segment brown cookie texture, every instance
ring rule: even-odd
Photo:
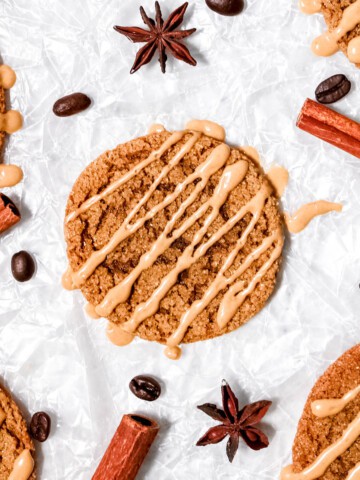
[[[343,16],[343,11],[349,6],[357,0],[322,0],[322,11],[325,21],[330,32],[334,31],[338,26]],[[337,42],[341,51],[347,56],[347,48],[350,41],[354,38],[360,36],[360,24],[357,24],[356,27],[345,35]],[[359,68],[360,64],[355,65]]]
[[[76,272],[93,252],[103,247],[120,226],[129,212],[144,196],[162,169],[194,134],[187,131],[179,142],[130,181],[80,215],[73,221],[65,223],[65,234],[69,264]],[[197,300],[201,299],[251,219],[252,215],[248,213],[232,230],[210,248],[207,253],[188,269],[179,275],[176,283],[161,302],[157,312],[142,323],[134,333],[144,339],[165,343],[167,339],[177,328],[182,314]],[[137,265],[141,256],[147,251],[163,231],[165,226],[195,187],[195,182],[184,190],[180,197],[150,220],[134,234],[120,244],[82,285],[82,293],[91,304],[98,305],[109,290],[125,278]],[[87,167],[76,181],[68,200],[66,215],[74,211],[87,199],[100,192],[160,147],[171,134],[165,131],[133,140],[105,153]],[[187,343],[212,338],[237,329],[262,309],[274,288],[280,261],[280,257],[272,266],[226,327],[221,331],[215,320],[224,292],[219,293],[204,312],[199,315],[188,330],[183,341]],[[129,319],[137,305],[149,298],[164,276],[170,272],[203,223],[203,217],[171,246],[157,261],[140,275],[127,302],[117,306],[109,317],[112,322],[121,324]],[[227,166],[243,159],[249,163],[248,171],[242,183],[232,191],[216,219],[210,227],[202,245],[244,205],[253,197],[267,180],[256,163],[240,149],[232,148]],[[160,202],[194,171],[221,142],[201,134],[199,139],[178,166],[174,167],[161,183],[145,206],[134,219],[142,218],[148,210]],[[270,195],[256,225],[230,271],[231,273],[274,230],[281,227],[282,222],[276,196]],[[174,228],[177,228],[211,197],[223,171],[222,169],[211,177],[207,185]],[[270,256],[274,245],[241,276],[246,285]]]
[[[348,426],[360,412],[360,395],[348,404],[343,411],[330,417],[320,418],[313,415],[311,409],[312,401],[323,399],[334,399],[341,398],[360,384],[360,345],[357,345],[342,355],[335,363],[331,365],[315,384],[308,398],[301,418],[299,422],[297,433],[293,445],[293,457],[294,471],[299,472],[307,467],[328,447],[338,440]],[[342,480],[346,478],[349,472],[360,460],[360,437],[348,450],[334,461],[319,479],[324,480]]]
[[[7,480],[13,468],[14,463],[20,454],[26,449],[30,450],[31,454],[35,459],[35,449],[32,441],[28,433],[26,423],[22,415],[20,410],[9,393],[4,387],[0,385],[0,407],[6,416],[0,427],[0,480]],[[28,480],[36,480],[35,469]]]

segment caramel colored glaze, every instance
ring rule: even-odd
[[[322,418],[334,415],[342,411],[360,392],[360,384],[359,386],[347,393],[340,399],[325,399],[314,401],[311,405],[312,413],[316,416]]]
[[[349,473],[345,480],[360,480],[360,463],[358,463]]]
[[[323,451],[312,464],[301,472],[295,474],[292,464],[284,468],[281,474],[280,480],[315,480],[324,474],[326,470],[331,464],[335,460],[341,455],[356,441],[360,434],[360,412],[353,421],[352,421],[339,439]]]
[[[10,165],[0,164],[0,188],[2,188],[14,186],[20,182],[23,178],[23,172],[21,168],[15,165]]]
[[[360,37],[356,37],[350,41],[347,50],[347,54],[350,61],[354,63],[360,63]]]
[[[164,351],[165,356],[171,360],[178,360],[181,358],[182,352],[181,348],[180,348],[176,346],[174,347],[166,347]]]
[[[161,132],[165,131],[165,127],[161,124],[153,124],[149,129],[149,134],[157,133],[161,133]]]
[[[184,136],[185,132],[174,132],[164,143],[159,150],[155,151],[145,160],[137,165],[123,176],[113,183],[107,188],[100,193],[90,198],[82,204],[79,208],[75,210],[66,217],[65,223],[72,221],[96,203],[110,194],[129,181],[139,173],[143,169],[162,156],[166,151],[177,143]]]
[[[8,479],[9,480],[28,480],[33,471],[34,467],[34,460],[29,450],[25,449],[19,456],[15,461],[13,469]]]
[[[213,122],[205,120],[192,120],[187,123],[185,128],[188,130],[196,131],[213,138],[223,142],[227,136],[223,127]]]
[[[279,198],[282,196],[288,183],[289,179],[289,174],[287,170],[283,167],[279,166],[273,166],[266,175],[268,179],[272,185],[277,196]]]
[[[299,5],[300,10],[304,13],[307,14],[313,14],[317,13],[321,11],[321,0],[300,0]]]
[[[171,245],[175,241],[179,238],[201,218],[202,218],[210,207],[212,210],[205,220],[204,225],[197,233],[191,245],[194,249],[205,235],[209,227],[217,217],[221,207],[227,199],[230,193],[243,179],[247,171],[248,165],[246,162],[239,162],[226,168],[212,197],[205,203],[188,219],[176,230],[173,230],[176,223],[195,200],[198,194],[197,186],[200,190],[205,187],[211,175],[225,165],[230,153],[230,148],[223,144],[215,148],[207,160],[203,165],[202,178],[192,193],[182,204],[178,211],[167,224],[163,232],[155,242],[150,251],[142,256],[138,264],[126,278],[115,287],[109,290],[102,302],[95,308],[98,314],[106,317],[111,313],[118,304],[126,301],[129,297],[131,293],[132,287],[143,271],[152,266],[155,262]],[[175,190],[174,194],[168,196],[173,197],[176,191],[175,199],[180,193]],[[245,164],[246,168],[243,167],[237,163]],[[157,303],[156,310],[160,307]]]
[[[93,319],[95,320],[101,318],[96,312],[95,307],[95,306],[90,303],[87,303],[84,310],[87,315],[88,316]]]
[[[285,221],[288,229],[290,233],[298,233],[302,231],[316,216],[323,215],[333,211],[342,212],[342,205],[322,200],[314,202],[304,205],[292,216],[285,212]]]
[[[111,322],[108,322],[107,328],[106,330],[107,338],[114,344],[118,346],[125,346],[129,344],[133,341],[134,337],[133,335],[125,331],[122,327],[115,324]]]
[[[133,208],[107,244],[101,249],[94,251],[78,271],[74,272],[69,268],[64,274],[62,282],[64,287],[68,289],[79,288],[95,270],[120,243],[134,233],[159,212],[175,201],[187,187],[197,181],[194,188],[165,226],[163,231],[129,274],[119,283],[108,291],[100,304],[94,308],[97,315],[108,317],[118,305],[127,301],[131,294],[133,286],[142,273],[153,265],[160,256],[178,239],[202,218],[202,225],[196,233],[191,244],[187,246],[179,258],[175,266],[163,279],[148,300],[138,305],[129,320],[120,326],[110,322],[107,329],[107,336],[116,345],[126,345],[133,339],[133,335],[142,322],[157,312],[163,299],[175,284],[180,273],[188,269],[203,256],[209,249],[229,232],[248,214],[252,214],[252,219],[225,261],[216,278],[200,300],[195,301],[183,315],[175,332],[168,339],[165,354],[172,359],[178,359],[182,353],[179,346],[192,322],[200,313],[204,311],[221,290],[229,288],[219,309],[217,321],[220,328],[224,328],[248,296],[253,292],[264,276],[281,254],[284,240],[281,229],[272,232],[244,261],[229,277],[228,272],[233,265],[238,254],[243,248],[261,216],[265,203],[274,190],[269,182],[265,182],[255,196],[232,217],[214,234],[206,241],[208,229],[217,218],[230,193],[244,180],[249,166],[247,161],[241,160],[225,167],[230,155],[230,148],[223,143],[215,147],[205,161],[200,165],[162,201],[154,206],[143,216],[132,222],[142,207],[146,204],[161,182],[195,145],[202,133],[220,140],[225,138],[224,129],[212,122],[200,121],[191,121],[186,125],[192,134],[170,161],[161,171],[144,196]],[[174,132],[159,149],[100,193],[87,200],[78,208],[68,215],[66,222],[71,221],[98,201],[121,186],[183,138],[185,132]],[[175,230],[176,225],[207,185],[210,178],[225,166],[224,170],[211,197],[204,203]],[[272,253],[250,282],[246,284],[238,279],[251,265],[274,246]],[[284,172],[280,169],[272,174],[274,183],[280,191],[284,182]],[[253,151],[245,150],[252,157],[257,155]]]
[[[260,155],[256,148],[255,148],[251,146],[241,146],[240,149],[245,152],[245,154],[249,156],[253,160],[254,160],[256,164],[260,166],[261,164]]]
[[[74,284],[73,283],[72,277],[73,273],[69,265],[68,267],[62,276],[61,283],[63,288],[67,290],[73,290],[76,288]]]
[[[185,155],[191,149],[198,139],[200,134],[194,134],[190,139],[173,158],[169,163],[162,171],[147,193],[131,212],[128,215],[121,226],[113,236],[108,244],[101,249],[93,253],[89,258],[76,273],[70,273],[71,278],[71,284],[79,288],[82,284],[117,246],[128,237],[133,234],[146,223],[146,221],[152,219],[155,215],[178,197],[187,185],[194,181],[199,175],[198,171],[188,177],[188,179],[177,187],[173,194],[169,195],[159,204],[148,212],[143,218],[132,224],[131,222],[141,208],[149,199],[163,179],[167,176],[171,169],[179,163]],[[97,309],[98,314],[105,317],[109,308],[103,309],[104,301]],[[200,192],[201,187],[196,189],[196,193]],[[70,281],[65,283],[70,286]],[[203,182],[202,188],[206,187]],[[193,196],[195,201],[196,195]],[[126,173],[125,177],[129,176]],[[114,309],[112,308],[109,313]]]
[[[0,427],[1,427],[6,418],[6,415],[3,409],[0,406]]]
[[[14,71],[9,66],[5,65],[1,65],[0,68],[0,86],[1,86],[5,89],[9,89],[13,87],[16,81],[16,75]]]
[[[16,131],[20,130],[23,124],[23,120],[22,116],[19,112],[14,110],[11,110],[5,113],[0,113],[0,131],[3,131],[9,134],[15,133]]]
[[[313,53],[320,56],[329,56],[335,53],[339,50],[338,41],[349,32],[355,28],[360,22],[360,0],[356,0],[356,1],[343,10],[343,15],[339,24],[333,32],[327,31],[313,41],[312,48]],[[356,48],[356,53],[358,52],[358,48]]]

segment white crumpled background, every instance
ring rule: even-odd
[[[24,129],[11,137],[4,160],[22,166],[25,173],[24,182],[4,191],[21,207],[23,222],[0,237],[0,375],[28,413],[46,409],[53,417],[52,436],[38,450],[40,480],[71,480],[90,479],[124,412],[140,412],[158,419],[162,430],[138,478],[142,480],[224,479],[257,480],[277,479],[282,465],[289,463],[293,437],[306,397],[316,378],[344,351],[359,341],[360,279],[360,161],[298,130],[294,124],[305,97],[312,97],[318,83],[334,73],[345,73],[353,83],[352,92],[334,108],[355,118],[358,114],[360,95],[358,87],[359,72],[340,53],[329,59],[315,58],[310,51],[310,42],[325,27],[321,17],[307,17],[299,12],[295,1],[249,0],[245,13],[234,18],[220,17],[206,7],[204,0],[191,0],[185,26],[199,29],[187,42],[199,63],[196,68],[170,60],[167,75],[162,75],[156,61],[133,76],[128,75],[138,47],[112,30],[113,25],[143,25],[138,10],[140,3],[153,15],[153,0],[2,0],[0,4],[0,45],[2,60],[16,70],[19,79],[11,92],[12,107],[21,110],[25,119]],[[184,348],[184,356],[178,363],[167,360],[160,345],[137,341],[123,350],[110,344],[105,337],[105,320],[92,321],[83,313],[84,300],[80,293],[63,291],[59,281],[66,266],[63,221],[65,204],[72,185],[85,166],[105,150],[147,132],[150,123],[162,122],[170,129],[180,129],[192,117],[213,119],[226,127],[229,143],[257,146],[266,169],[278,162],[290,171],[290,181],[282,206],[293,213],[302,204],[321,198],[344,203],[344,212],[316,219],[303,233],[287,238],[283,270],[277,290],[266,307],[251,323],[228,336]],[[263,425],[271,440],[269,449],[254,453],[242,443],[232,466],[227,462],[224,444],[196,449],[195,442],[214,422],[195,407],[205,402],[221,403],[220,383],[226,377],[243,402],[269,398],[275,402]],[[156,403],[146,404],[130,394],[127,384],[135,374],[149,373],[161,379],[164,393]],[[51,109],[55,99],[79,90],[93,97],[92,109],[68,119],[54,117]],[[14,281],[10,269],[11,255],[23,248],[33,253],[37,262],[37,276],[24,285]],[[165,16],[180,4],[181,0],[162,1]]]

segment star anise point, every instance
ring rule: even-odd
[[[148,26],[149,30],[145,30],[139,27],[128,27],[114,26],[114,29],[119,33],[126,36],[130,40],[135,43],[143,42],[147,44],[138,51],[135,61],[130,73],[134,73],[144,65],[151,61],[157,49],[159,53],[159,61],[163,74],[166,70],[166,63],[167,59],[166,50],[172,54],[175,58],[191,65],[195,66],[197,63],[186,46],[181,41],[194,33],[196,28],[185,30],[180,30],[176,29],[182,24],[188,5],[188,1],[171,13],[166,21],[163,20],[160,4],[157,0],[155,3],[155,20],[151,19],[146,13],[144,8],[140,6],[140,13],[144,23]]]

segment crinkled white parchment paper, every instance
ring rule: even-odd
[[[19,80],[11,92],[12,107],[22,111],[25,118],[24,130],[12,136],[6,151],[6,161],[21,165],[26,175],[22,184],[4,191],[22,208],[23,221],[0,239],[0,375],[30,414],[41,409],[52,413],[54,428],[48,441],[39,448],[40,480],[75,480],[90,479],[124,412],[141,412],[159,420],[162,430],[139,476],[140,480],[226,479],[253,480],[277,479],[281,466],[289,462],[292,441],[304,402],[315,380],[341,353],[359,341],[360,281],[360,161],[296,129],[294,124],[304,99],[312,95],[318,83],[332,74],[345,72],[354,84],[350,95],[336,105],[337,110],[359,119],[360,93],[358,89],[360,72],[340,54],[328,59],[314,58],[309,47],[313,37],[323,31],[322,17],[307,17],[299,12],[295,0],[249,0],[246,11],[236,18],[219,17],[206,7],[204,0],[191,0],[185,26],[199,29],[187,42],[198,61],[196,69],[170,59],[166,76],[161,74],[157,61],[132,76],[128,74],[138,48],[112,30],[113,25],[142,25],[138,10],[141,2],[152,15],[154,9],[153,0],[0,0],[0,51],[3,61],[15,68]],[[265,169],[278,162],[290,171],[290,183],[283,200],[283,206],[293,213],[301,204],[321,198],[344,203],[344,212],[316,219],[305,232],[287,239],[283,272],[276,292],[264,310],[245,327],[225,337],[184,348],[184,356],[178,363],[167,360],[161,346],[139,341],[124,349],[111,345],[104,335],[105,320],[92,321],[83,314],[84,300],[79,292],[65,292],[59,284],[66,262],[62,225],[66,200],[72,184],[86,165],[107,149],[145,133],[152,122],[162,122],[170,129],[181,129],[190,118],[208,118],[225,125],[230,143],[254,145],[260,151]],[[195,442],[214,422],[194,407],[208,401],[220,404],[220,382],[225,377],[244,402],[266,398],[275,401],[264,426],[271,439],[270,448],[256,453],[241,445],[233,465],[228,464],[224,444],[196,449]],[[135,374],[150,373],[161,379],[165,391],[158,401],[150,405],[129,394],[127,384]],[[52,104],[62,95],[80,90],[93,98],[93,107],[84,113],[64,120],[52,115]],[[38,267],[36,277],[26,284],[16,283],[10,273],[10,256],[22,248],[34,253]],[[162,1],[165,16],[180,4],[181,0]]]

